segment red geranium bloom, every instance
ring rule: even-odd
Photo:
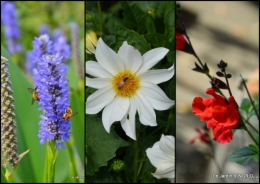
[[[235,127],[239,121],[239,115],[236,106],[237,106],[234,97],[232,96],[229,97],[228,101],[227,101],[221,96],[215,93],[215,91],[211,88],[210,88],[206,90],[206,93],[213,96],[213,98],[209,98],[204,100],[200,97],[195,97],[192,103],[192,111],[195,115],[199,115],[201,121],[206,121],[207,127],[208,128],[213,128],[213,132],[214,132],[214,128],[218,127],[216,131],[222,131],[222,129],[225,133],[225,137],[227,134],[230,139],[230,132],[231,134],[231,140],[232,138],[232,133],[231,129]],[[215,135],[215,140],[226,143],[230,141],[228,138],[229,141],[224,140],[223,142],[224,138],[219,138],[219,136],[223,134],[212,133]],[[219,124],[221,124],[221,129],[219,125]]]
[[[228,127],[224,126],[224,124],[218,124],[213,130],[213,139],[217,141],[222,144],[224,144],[229,143],[232,139],[233,135],[232,133],[232,129]]]
[[[186,41],[183,35],[177,32],[176,33],[176,50],[178,50],[183,51],[184,49],[184,48]]]

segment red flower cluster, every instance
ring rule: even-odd
[[[239,116],[236,106],[237,108],[236,102],[233,96],[229,96],[228,102],[221,96],[215,93],[215,91],[211,88],[210,88],[206,90],[206,93],[213,96],[213,98],[209,98],[204,100],[200,97],[195,97],[192,103],[192,110],[195,115],[199,115],[201,121],[206,121],[207,128],[212,128],[213,130],[213,139],[217,141],[222,144],[229,143],[232,139],[233,134],[232,133],[232,129],[238,124],[239,120]]]

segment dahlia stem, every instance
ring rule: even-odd
[[[55,142],[53,141],[47,141],[47,151],[45,163],[44,178],[44,182],[50,183],[54,183],[55,169],[55,163],[57,158],[58,152],[56,148],[55,147]]]
[[[102,13],[101,8],[100,1],[97,1],[98,10],[99,20],[100,32],[102,35],[102,25],[103,27],[102,18]]]
[[[138,177],[138,142],[136,139],[134,142],[134,155],[133,170],[133,183],[137,183]]]

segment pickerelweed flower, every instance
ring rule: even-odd
[[[213,96],[213,98],[208,98],[204,100],[200,97],[195,97],[192,103],[192,111],[195,115],[199,115],[201,121],[205,121],[207,126],[207,128],[212,128],[213,130],[213,139],[217,141],[222,144],[229,143],[232,139],[232,129],[238,124],[239,120],[239,115],[237,109],[237,105],[235,100],[233,96],[229,97],[228,101],[227,101],[221,96],[215,93],[214,89],[210,88],[206,90],[206,93]]]
[[[17,140],[16,131],[16,126],[14,109],[15,109],[13,104],[14,100],[12,96],[13,92],[11,88],[11,84],[10,77],[8,70],[8,61],[5,57],[1,56],[1,163],[3,160],[3,166],[6,167],[7,163],[4,161],[6,161],[10,163],[12,168],[14,168],[18,162],[19,157],[18,156]]]
[[[39,124],[40,126],[39,136],[41,145],[48,140],[52,140],[56,141],[56,149],[65,148],[64,143],[65,141],[69,141],[70,133],[70,119],[64,119],[63,116],[66,110],[66,109],[70,107],[69,101],[68,86],[68,81],[66,77],[67,73],[67,67],[62,61],[62,56],[45,54],[41,58],[41,60],[38,64],[39,81],[38,82],[38,93],[40,109],[38,110],[44,110],[44,115],[40,116],[41,120]]]
[[[39,35],[42,35],[47,34],[48,36],[49,32],[49,28],[48,25],[44,24],[40,26],[39,31]]]
[[[54,53],[58,53],[61,56],[63,56],[63,60],[66,60],[70,58],[70,47],[67,43],[67,41],[66,37],[64,37],[60,31],[59,35],[57,31],[56,33],[53,41],[53,51]]]
[[[21,45],[18,42],[19,37],[20,39],[20,32],[17,19],[15,5],[14,6],[13,2],[5,1],[1,1],[1,22],[3,26],[4,24],[5,29],[5,33],[7,48],[10,54],[15,54],[16,52],[20,52],[22,49]]]
[[[98,62],[92,61],[86,61],[86,73],[98,78],[92,78],[86,77],[86,85],[90,87],[99,89],[87,98],[86,107],[86,114],[96,114],[104,108],[102,116],[102,121],[105,129],[109,134],[111,125],[116,121],[120,121],[122,127],[126,134],[133,139],[136,139],[135,126],[135,117],[136,111],[138,111],[140,122],[144,125],[157,126],[155,110],[165,110],[174,105],[174,101],[168,98],[162,90],[156,85],[172,78],[174,74],[174,65],[168,69],[148,70],[156,64],[167,54],[169,50],[165,48],[157,48],[146,52],[142,57],[140,52],[124,41],[117,54],[103,42],[102,38],[99,38],[96,49],[95,56]]]
[[[161,139],[153,145],[153,147],[146,150],[147,157],[148,157],[152,165],[156,167],[156,172],[151,174],[158,179],[167,178],[171,179],[175,178],[175,138],[172,136],[166,135],[162,135]]]
[[[28,51],[26,55],[26,61],[27,59],[26,67],[27,73],[32,76],[34,83],[35,88],[38,84],[38,74],[37,67],[39,62],[40,62],[42,55],[46,54],[50,54],[53,53],[53,42],[52,42],[47,34],[45,34],[38,37],[35,37],[33,41],[33,49],[32,51]]]
[[[80,47],[79,30],[80,32],[79,27],[75,22],[70,22],[69,25],[71,29],[71,43],[72,57],[74,65],[75,70],[76,68],[76,73],[78,76],[78,78],[83,79],[84,75],[84,69],[82,65],[80,51],[79,45]]]

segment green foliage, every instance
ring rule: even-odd
[[[103,127],[102,121],[99,118],[87,117],[86,128],[86,154],[88,165],[87,163],[86,171],[87,175],[92,175],[93,177],[94,172],[98,171],[100,166],[106,166],[107,164],[106,162],[114,157],[115,157],[115,152],[118,148],[123,147],[128,145],[128,143],[120,138],[112,129],[109,135]]]
[[[233,162],[235,162],[239,164],[248,164],[252,158],[257,162],[258,162],[259,156],[259,152],[257,148],[253,145],[250,145],[252,146],[242,148],[236,151],[229,156],[228,156],[227,160]]]
[[[136,115],[136,127],[137,141],[133,140],[126,135],[119,122],[116,122],[112,125],[110,133],[106,132],[101,121],[102,111],[95,115],[87,115],[86,120],[86,147],[87,163],[86,170],[87,174],[86,179],[87,182],[124,182],[129,183],[134,182],[135,169],[134,162],[138,163],[138,169],[137,181],[142,183],[149,182],[157,183],[170,181],[166,179],[159,180],[150,174],[155,171],[146,155],[145,151],[161,138],[161,134],[170,135],[174,135],[174,130],[175,108],[164,111],[155,111],[158,125],[155,127],[145,126],[140,123],[138,112]],[[101,37],[108,46],[117,52],[125,40],[142,54],[154,48],[163,47],[169,49],[168,54],[151,69],[161,69],[170,68],[175,62],[175,2],[161,1],[163,2],[141,1],[121,1],[119,2],[90,2],[86,2],[86,30],[92,30],[96,32],[97,37]],[[174,78],[159,85],[159,86],[169,98],[175,100],[175,76]],[[126,165],[125,169],[115,173],[111,168],[114,159],[122,160]],[[86,87],[86,99],[96,90]],[[96,60],[95,55],[87,55],[86,61],[92,60]],[[135,143],[136,149],[132,149]],[[138,157],[137,161],[133,159]]]

